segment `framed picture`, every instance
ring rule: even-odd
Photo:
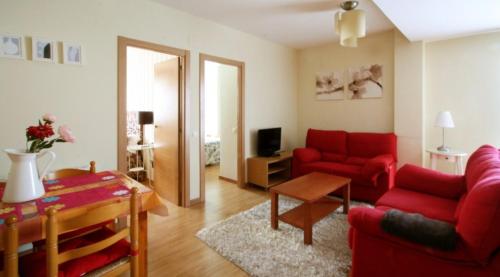
[[[65,64],[82,65],[82,50],[83,50],[81,45],[77,44],[62,42],[63,48],[63,63]]]
[[[316,73],[316,100],[344,100],[344,77],[342,72],[331,72],[327,73]]]
[[[22,36],[16,35],[0,35],[0,57],[23,59],[24,59],[25,55],[24,46],[24,40]]]
[[[347,98],[352,99],[381,98],[383,94],[383,66],[378,64],[374,64],[369,66],[364,66],[357,68],[353,68],[348,71]]]
[[[45,39],[37,38],[32,38],[32,52],[33,60],[38,61],[49,62],[54,63],[56,60],[56,53],[55,49],[56,45],[55,41]]]

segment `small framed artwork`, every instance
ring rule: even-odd
[[[24,46],[24,40],[22,36],[16,35],[0,35],[0,57],[13,58],[20,59],[24,59],[25,55]]]
[[[82,65],[82,53],[83,49],[81,45],[72,43],[68,43],[64,42],[62,43],[63,49],[63,63],[66,64],[78,65]]]
[[[56,45],[55,41],[45,39],[37,38],[32,38],[32,52],[33,60],[36,61],[40,61],[54,63],[56,60],[56,53],[55,49]]]
[[[383,66],[379,64],[373,64],[368,66],[363,66],[356,68],[351,68],[348,72],[347,99],[352,99],[382,98],[383,94]]]
[[[329,72],[325,73],[316,73],[316,100],[322,101],[333,100],[344,100],[344,77],[342,72]]]

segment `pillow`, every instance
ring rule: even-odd
[[[456,249],[457,235],[455,230],[455,226],[443,221],[428,218],[416,213],[407,213],[394,209],[392,209],[385,212],[380,224],[382,229],[386,232],[390,234],[407,240],[416,243],[446,251],[450,251]]]

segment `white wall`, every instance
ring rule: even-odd
[[[434,126],[434,121],[438,112],[444,110],[451,110],[456,128],[446,130],[446,143],[451,147],[460,149],[470,153],[483,144],[491,144],[500,148],[500,111],[499,107],[500,99],[500,32],[429,43],[426,44],[426,82],[425,117],[426,147],[434,148],[441,144],[441,129]],[[451,172],[452,168],[450,164],[440,163],[437,168]]]
[[[237,119],[238,111],[238,67],[220,64],[218,68],[218,77],[220,104],[220,169],[219,176],[221,176],[233,180],[237,180],[237,129],[238,123]]]
[[[306,132],[308,128],[354,131],[381,132],[392,132],[394,128],[394,120],[393,116],[394,106],[393,90],[394,86],[394,31],[367,36],[360,41],[357,48],[342,47],[337,43],[301,50],[299,54],[299,116],[298,120],[299,140],[300,144],[304,144]],[[352,67],[375,64],[383,64],[383,81],[384,89],[382,98],[372,99],[324,101],[316,101],[315,96],[315,77],[317,72],[343,71]]]
[[[34,123],[41,114],[49,111],[59,116],[60,121],[72,127],[79,141],[73,145],[59,145],[54,148],[58,155],[54,168],[80,166],[92,159],[97,161],[99,169],[117,168],[117,36],[123,36],[191,50],[190,75],[188,82],[188,122],[191,200],[199,197],[199,170],[198,97],[199,93],[198,56],[201,52],[246,62],[246,94],[245,105],[246,131],[246,156],[255,151],[253,132],[257,129],[273,125],[282,126],[290,146],[296,145],[297,119],[297,56],[296,51],[235,30],[167,7],[147,0],[92,0],[86,1],[68,0],[34,1],[2,0],[0,4],[0,33],[10,33],[49,38],[59,41],[68,41],[80,43],[84,46],[85,66],[40,63],[27,60],[0,59],[0,124],[1,128],[0,149],[24,146],[24,131],[27,125]],[[2,154],[0,158],[0,178],[6,178],[9,163],[6,156]]]

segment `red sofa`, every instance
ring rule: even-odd
[[[309,129],[307,135],[305,148],[298,148],[293,151],[292,170],[292,177],[295,178],[315,171],[333,174],[351,178],[351,199],[367,201],[373,203],[390,188],[392,187],[396,168],[397,154],[397,145],[396,136],[391,133],[386,134],[374,133],[350,133],[343,131],[332,131]]]
[[[486,144],[473,153],[468,162],[464,176],[445,174],[411,165],[406,165],[399,170],[396,176],[395,187],[379,199],[375,208],[354,208],[349,211],[349,221],[351,225],[349,233],[349,243],[352,250],[352,277],[371,276],[405,276],[409,277],[426,276],[451,276],[455,277],[482,276],[500,276],[500,150]],[[451,251],[444,251],[407,241],[384,232],[379,226],[385,210],[393,208],[407,212],[420,213],[427,217],[444,221],[454,224],[459,237],[456,249]]]

